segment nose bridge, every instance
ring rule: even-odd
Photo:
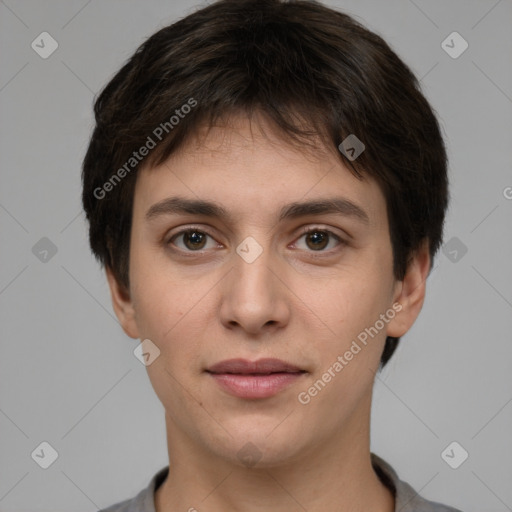
[[[268,240],[260,244],[254,237],[248,236],[236,247],[236,251],[233,255],[233,271],[229,273],[228,280],[223,299],[222,312],[223,322],[232,325],[236,323],[248,331],[255,332],[268,324],[280,324],[286,321],[288,313],[283,285],[277,277],[278,272],[276,266],[278,259],[272,252],[271,244]]]
[[[234,286],[241,293],[255,294],[266,293],[268,300],[272,295],[272,290],[274,286],[271,282],[276,278],[271,269],[275,264],[276,259],[271,250],[271,245],[269,241],[264,241],[260,244],[253,236],[247,236],[236,248],[236,256],[234,256],[234,262],[235,268],[233,274]],[[261,241],[263,236],[258,237]]]

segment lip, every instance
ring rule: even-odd
[[[294,365],[278,359],[267,358],[254,361],[250,361],[242,359],[233,359],[220,362],[210,367],[206,371],[222,389],[234,396],[247,399],[265,398],[273,396],[293,384],[307,372]]]
[[[207,369],[208,372],[217,374],[221,373],[242,374],[261,374],[281,372],[293,373],[303,371],[301,368],[281,360],[273,358],[266,358],[253,361],[252,361],[239,358],[222,361],[215,364]]]

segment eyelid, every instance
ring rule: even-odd
[[[319,231],[326,232],[342,240],[343,239],[343,235],[339,234],[328,227],[313,224],[313,225],[309,224],[311,225],[304,226],[301,228],[300,235],[302,235],[315,231]]]

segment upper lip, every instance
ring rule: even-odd
[[[253,361],[242,359],[233,359],[222,361],[211,366],[205,370],[211,373],[222,374],[222,373],[241,374],[265,374],[281,372],[293,373],[305,371],[296,366],[281,360],[272,358],[266,358]]]

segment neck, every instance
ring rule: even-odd
[[[287,512],[291,510],[317,512],[328,510],[353,512],[367,510],[378,512],[395,512],[394,494],[382,483],[372,467],[369,446],[369,414],[365,423],[358,417],[353,417],[350,425],[335,429],[343,433],[326,442],[321,440],[312,443],[291,461],[260,468],[248,468],[198,447],[197,443],[177,429],[170,417],[166,415],[170,467],[168,477],[157,490],[155,496],[156,512],[171,512],[175,510],[199,511],[207,508],[211,512],[222,512],[226,510],[250,512],[270,509],[274,512]]]

